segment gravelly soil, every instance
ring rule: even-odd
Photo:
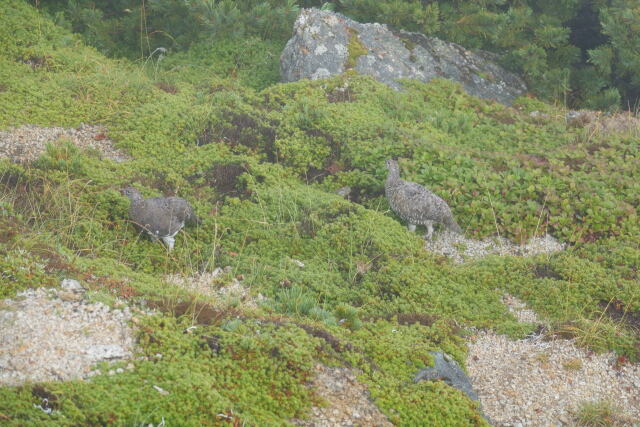
[[[573,341],[560,339],[547,342],[540,336],[515,341],[491,331],[482,331],[474,335],[468,342],[469,351],[466,366],[474,388],[479,395],[484,412],[499,426],[553,426],[574,425],[574,413],[582,402],[605,400],[610,401],[624,425],[638,425],[636,420],[640,420],[640,364],[617,364],[618,359],[614,353],[596,354],[586,349],[577,347]],[[540,323],[536,314],[514,296],[506,295],[503,300],[520,321]]]
[[[470,239],[462,235],[445,230],[439,233],[435,233],[432,239],[425,241],[425,248],[430,251],[450,258],[457,263],[461,263],[482,257],[490,254],[501,255],[524,256],[532,256],[540,254],[551,253],[563,250],[564,245],[551,236],[547,235],[532,238],[525,245],[517,245],[504,238],[494,237],[478,240]]]
[[[122,360],[132,357],[134,339],[132,331],[128,324],[131,314],[128,308],[112,309],[99,302],[93,303],[87,302],[80,293],[71,291],[40,288],[19,293],[17,297],[0,301],[0,373],[0,385],[18,385],[27,381],[61,381],[87,377],[96,374],[91,371],[96,362]]]
[[[27,163],[36,160],[46,149],[47,144],[63,139],[69,141],[81,149],[95,149],[105,157],[120,162],[129,158],[125,153],[115,147],[113,142],[107,138],[105,127],[81,124],[78,128],[44,127],[33,125],[26,125],[0,132],[0,158],[6,158],[18,163]]]
[[[179,274],[173,274],[165,276],[165,280],[172,284],[188,290],[205,296],[214,297],[213,306],[220,307],[239,304],[238,305],[245,308],[256,308],[259,303],[265,299],[263,295],[259,294],[255,297],[250,294],[248,287],[244,286],[238,278],[228,276],[232,268],[228,266],[223,269],[217,268],[211,272],[200,273],[192,276],[187,276]]]
[[[520,322],[534,323],[540,325],[544,323],[537,315],[533,310],[529,309],[525,303],[521,301],[517,298],[509,294],[505,294],[502,299],[502,302],[506,305],[508,309],[518,320]]]
[[[295,425],[310,427],[354,426],[381,427],[393,426],[385,416],[369,399],[366,387],[358,382],[355,374],[351,369],[342,367],[328,367],[318,363],[316,367],[316,376],[311,385],[318,396],[326,402],[327,406],[312,406],[309,419],[303,420],[293,420]]]

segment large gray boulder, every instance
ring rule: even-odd
[[[294,35],[288,42],[281,56],[281,78],[285,83],[307,78],[314,80],[342,73],[351,68],[359,73],[369,75],[395,89],[400,89],[401,85],[396,79],[411,78],[426,82],[439,77],[459,82],[470,95],[494,100],[508,105],[525,92],[526,87],[522,79],[493,62],[494,56],[486,52],[472,52],[459,45],[421,34],[402,31],[393,31],[383,24],[362,24],[334,12],[315,9],[303,9],[294,24]]]

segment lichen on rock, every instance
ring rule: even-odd
[[[315,9],[303,9],[294,25],[294,35],[287,44],[281,56],[281,78],[285,83],[306,78],[313,80],[339,74],[352,68],[361,74],[369,75],[395,89],[401,89],[400,79],[415,79],[426,82],[436,78],[444,78],[458,82],[471,95],[495,100],[504,104],[510,104],[527,90],[521,78],[496,64],[496,57],[489,53],[470,51],[459,45],[421,34],[404,31],[394,31],[381,23],[362,24],[337,13]]]

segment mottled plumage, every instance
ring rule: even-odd
[[[440,223],[449,229],[457,233],[463,232],[455,220],[449,207],[445,201],[421,185],[400,179],[398,164],[396,160],[387,160],[388,176],[385,185],[385,193],[393,211],[404,220],[408,222],[408,229],[413,232],[418,224],[426,226],[428,230],[425,238],[430,239],[433,232],[433,223]]]
[[[132,222],[140,229],[148,233],[153,241],[160,239],[166,244],[169,250],[172,250],[174,243],[174,236],[184,227],[185,223],[198,223],[200,222],[190,204],[184,199],[177,197],[156,197],[147,199],[143,199],[138,190],[132,187],[128,187],[121,191],[125,195],[130,199],[131,203],[129,210],[129,215]]]

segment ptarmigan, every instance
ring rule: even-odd
[[[408,223],[409,231],[414,232],[417,224],[426,226],[428,231],[425,237],[430,240],[433,232],[433,223],[440,223],[449,229],[457,233],[463,232],[453,217],[451,210],[446,202],[441,198],[417,183],[405,181],[400,178],[398,162],[394,160],[387,160],[388,175],[385,185],[385,193],[392,210]]]
[[[148,233],[153,241],[162,240],[171,252],[175,243],[174,236],[184,227],[185,223],[199,223],[200,221],[195,214],[193,209],[187,201],[178,197],[156,197],[147,199],[143,199],[138,190],[132,187],[127,187],[121,191],[125,195],[130,199],[131,203],[129,210],[129,215],[132,222],[140,229]]]

